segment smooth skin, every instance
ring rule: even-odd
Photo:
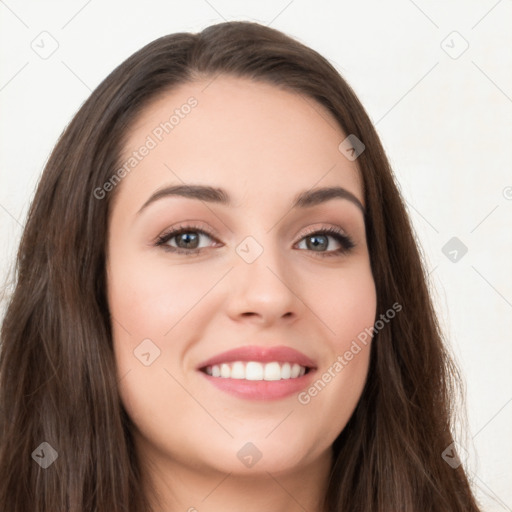
[[[144,110],[131,129],[124,150],[124,158],[142,146],[155,129],[192,96],[198,103],[119,183],[111,214],[107,252],[108,295],[121,400],[134,424],[136,448],[144,468],[144,478],[156,485],[162,512],[181,511],[320,511],[331,463],[331,445],[347,423],[361,395],[369,366],[370,342],[306,405],[300,403],[296,394],[276,400],[246,400],[216,389],[197,369],[198,364],[223,351],[246,345],[294,347],[316,361],[318,378],[348,350],[358,334],[374,324],[377,299],[366,240],[363,213],[353,201],[338,197],[308,208],[290,208],[297,194],[315,188],[338,186],[350,191],[364,206],[364,195],[357,162],[348,160],[337,147],[346,137],[331,114],[313,99],[266,84],[233,77],[220,76],[212,80],[189,83],[157,99]],[[224,189],[233,200],[230,206],[185,197],[165,196],[141,208],[155,192],[169,185],[201,184]],[[350,237],[355,246],[346,252],[333,235],[317,235],[316,246],[311,234],[334,226]],[[250,441],[261,453],[261,459],[249,468],[236,455]],[[250,264],[236,250],[250,236],[249,251],[263,250]],[[174,227],[192,225],[191,229],[158,245],[157,238]],[[151,364],[144,365],[136,348],[145,340],[152,359],[160,351]],[[193,246],[201,251],[189,255]]]

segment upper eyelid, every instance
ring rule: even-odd
[[[170,238],[174,237],[181,233],[189,231],[194,231],[198,232],[218,241],[219,236],[215,230],[205,228],[193,225],[186,225],[183,223],[178,224],[165,230],[157,236],[156,240],[164,238],[171,234]]]
[[[306,231],[301,234],[301,239],[306,236],[319,232],[333,230],[340,233],[337,234],[343,235],[349,237],[349,235],[345,229],[340,226],[332,225],[324,226],[326,225],[318,227],[308,228],[307,227]],[[327,233],[331,235],[334,233]]]

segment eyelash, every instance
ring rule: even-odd
[[[166,245],[169,240],[181,234],[189,232],[196,232],[207,236],[213,240],[216,240],[214,236],[200,227],[192,225],[181,225],[177,228],[174,228],[158,236],[155,243],[155,246],[161,247],[165,250],[177,254],[183,254],[187,256],[197,255],[206,248],[184,249]],[[334,227],[327,227],[329,228],[315,229],[311,230],[303,235],[299,242],[312,235],[331,235],[342,247],[335,250],[320,252],[309,250],[311,252],[316,253],[322,257],[340,256],[349,252],[355,245],[352,239],[338,228]]]

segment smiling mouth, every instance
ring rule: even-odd
[[[297,364],[298,363],[272,361],[264,363],[256,361],[234,361],[213,365],[209,365],[200,369],[203,372],[212,377],[217,378],[233,379],[249,381],[275,381],[299,378],[310,372],[311,368]]]

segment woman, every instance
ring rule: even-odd
[[[175,33],[150,43],[116,68],[92,94],[63,133],[45,168],[29,214],[18,255],[18,281],[3,323],[0,366],[1,436],[0,502],[4,511],[45,511],[306,510],[315,511],[479,511],[450,433],[458,373],[442,342],[410,223],[377,134],[354,92],[323,57],[278,31],[250,22],[229,22],[208,27],[199,34]]]

